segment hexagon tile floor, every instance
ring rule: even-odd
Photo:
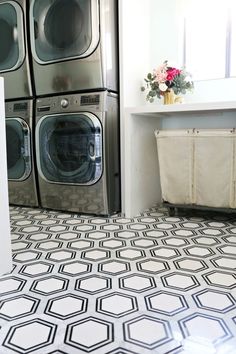
[[[11,207],[12,244],[14,269],[11,274],[0,278],[0,354],[16,353],[61,354],[89,353],[104,354],[146,354],[150,353],[167,354],[236,354],[236,215],[209,214],[180,215],[170,218],[165,210],[153,208],[134,219],[127,219],[117,216],[111,218],[80,216],[45,210]]]

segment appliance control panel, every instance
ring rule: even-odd
[[[26,111],[28,106],[28,103],[26,102],[17,102],[19,103],[14,103],[13,106],[13,111],[15,112],[19,112]]]
[[[74,112],[78,111],[78,108],[80,111],[87,110],[98,111],[102,111],[104,99],[104,93],[100,93],[96,93],[76,94],[61,96],[55,96],[44,98],[38,98],[36,102],[37,112],[40,116],[42,113],[49,113]]]
[[[81,95],[80,100],[80,105],[82,106],[87,105],[85,106],[90,105],[99,105],[100,101],[100,97],[99,94],[96,94],[92,95]]]
[[[31,114],[32,102],[28,101],[17,101],[13,102],[6,102],[5,106],[6,116],[7,117],[20,117],[24,118]]]

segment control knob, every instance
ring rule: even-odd
[[[63,108],[67,108],[69,104],[69,103],[68,99],[64,98],[61,100],[61,107]]]

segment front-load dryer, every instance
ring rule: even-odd
[[[58,96],[37,99],[36,104],[36,155],[41,206],[45,208],[91,214],[108,215],[120,210],[120,178],[119,157],[118,100],[116,95],[106,91],[100,92]]]
[[[27,1],[23,0],[16,0],[4,1],[0,0],[0,32],[1,36],[0,45],[0,76],[4,76],[5,94],[5,99],[15,99],[32,97],[32,89],[27,42],[27,28],[26,30],[27,23],[26,19],[27,7]]]
[[[69,92],[103,89],[118,92],[118,63],[117,40],[117,0],[30,0],[30,20],[31,48],[33,56],[33,68],[35,79],[36,95],[40,96],[48,94],[64,93]]]
[[[38,206],[38,201],[34,163],[33,131],[33,100],[21,100],[17,101],[6,102],[5,106],[6,116],[6,129],[7,151],[8,184],[9,188],[9,200],[10,204],[25,206]]]

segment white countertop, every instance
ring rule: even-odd
[[[159,113],[163,114],[167,113],[197,112],[206,111],[229,110],[236,110],[236,101],[225,101],[219,102],[197,102],[191,103],[173,104],[169,105],[157,104],[148,103],[145,105],[134,107],[127,107],[124,111],[128,114],[139,114],[143,115],[155,113]]]

